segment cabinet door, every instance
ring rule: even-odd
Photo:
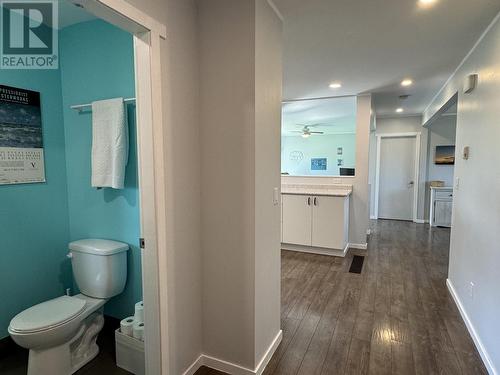
[[[345,197],[335,197],[319,196],[313,198],[312,232],[312,246],[336,249],[343,249],[345,246],[345,221],[344,217],[345,211]]]
[[[283,205],[282,209],[283,215],[283,232],[282,234],[284,243],[311,246],[311,228],[312,206],[312,198],[308,196],[296,195],[283,195],[282,201]]]
[[[434,220],[436,226],[442,226],[449,227],[451,226],[452,206],[452,201],[436,200],[434,210]]]

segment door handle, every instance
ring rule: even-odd
[[[409,187],[412,187],[414,185],[414,181],[410,181],[408,184]]]
[[[307,202],[307,203],[310,207],[311,203],[311,197],[308,197]]]
[[[314,205],[317,206],[317,197],[314,197]]]

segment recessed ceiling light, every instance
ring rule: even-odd
[[[328,86],[333,89],[340,88],[342,87],[341,83],[339,82],[333,82]]]
[[[437,0],[418,0],[418,3],[419,5],[424,7],[433,5],[436,1]]]
[[[404,111],[403,108],[397,108],[396,111],[398,113],[402,113]]]
[[[404,79],[401,83],[402,86],[409,86],[413,84],[413,81],[410,79]]]

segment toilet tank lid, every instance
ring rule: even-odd
[[[69,249],[72,251],[91,254],[99,255],[104,256],[111,255],[122,252],[126,251],[130,248],[128,244],[116,241],[103,239],[83,239],[81,240],[74,241],[69,244]]]

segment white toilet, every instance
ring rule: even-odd
[[[99,351],[96,340],[104,322],[103,313],[103,305],[112,297],[121,293],[124,289],[127,277],[127,244],[109,240],[95,239],[85,239],[69,243],[71,261],[75,280],[82,294],[74,296],[62,296],[36,305],[20,313],[11,320],[8,330],[13,340],[19,345],[30,350],[29,354],[28,375],[68,375],[75,372],[95,357]]]

